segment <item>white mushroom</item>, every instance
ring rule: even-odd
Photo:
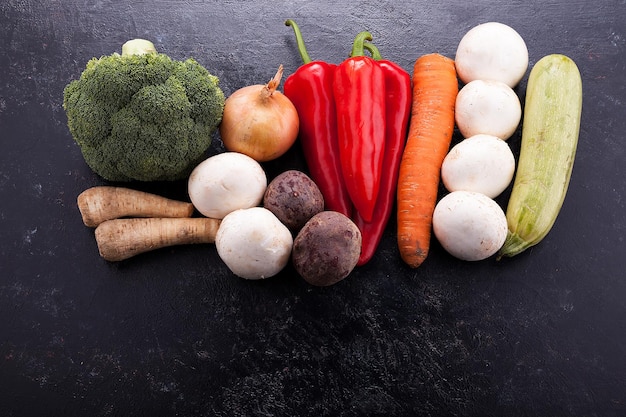
[[[441,170],[442,182],[448,191],[470,191],[479,192],[493,199],[501,194],[512,181],[515,169],[515,161],[513,153],[506,142],[495,136],[479,134],[465,139],[453,146],[444,159]]]
[[[267,184],[267,177],[261,165],[251,157],[237,152],[225,152],[208,158],[197,166],[190,175],[188,182],[188,192],[191,202],[200,213],[207,217],[221,219],[234,210],[253,207],[259,205],[262,200]]]
[[[521,104],[516,92],[503,82],[491,80],[474,80],[465,85],[458,93],[455,106],[455,119],[460,132],[465,138],[479,134],[486,134],[499,137],[504,140],[508,139],[515,131],[519,125],[522,114]]]
[[[270,211],[262,207],[251,207],[253,208],[235,210],[224,217],[217,232],[215,243],[218,254],[222,260],[235,275],[247,279],[259,279],[268,278],[275,275],[283,269],[289,261],[293,245],[293,237],[288,228]]]
[[[455,191],[443,197],[436,206],[433,215],[433,230],[436,237],[444,249],[453,256],[462,260],[471,261],[477,261],[485,259],[495,254],[503,245],[507,235],[507,222],[505,214],[498,204],[492,199],[480,193],[465,191]]]
[[[528,49],[523,39],[518,32],[509,26],[498,22],[488,22],[476,26],[469,30],[460,41],[456,52],[455,61],[458,76],[465,84],[477,79],[502,81],[511,87],[516,86],[523,77],[528,67]]]

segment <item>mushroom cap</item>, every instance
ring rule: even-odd
[[[480,193],[465,191],[455,191],[444,196],[436,205],[433,215],[433,230],[436,237],[444,249],[456,258],[467,261],[476,261],[483,260],[495,254],[503,245],[507,235],[508,229],[505,213],[494,200]]]
[[[221,222],[216,237],[215,243],[218,254],[222,260],[235,275],[247,279],[262,279],[271,277],[277,274],[286,266],[289,261],[293,245],[292,235],[288,228],[270,211],[262,207],[254,207],[245,209],[238,209],[226,215]]]
[[[528,68],[528,51],[525,41],[517,31],[508,25],[497,22],[488,22],[478,25],[469,30],[462,38],[457,48],[455,61],[458,77],[465,83],[478,79],[490,79],[502,81],[511,87],[516,86],[523,77]]]
[[[267,176],[259,163],[249,156],[235,152],[225,152],[210,157],[199,164],[192,172],[188,180],[188,193],[191,201],[196,209],[204,216],[213,218],[221,219],[234,210],[253,207],[259,205],[262,200],[267,184]]]
[[[501,194],[509,185],[513,178],[515,170],[515,160],[512,150],[505,141],[495,136],[479,134],[465,139],[453,146],[444,159],[441,170],[441,179],[447,191],[472,191],[482,193],[493,199]]]
[[[521,103],[515,91],[503,82],[494,80],[474,80],[463,86],[457,95],[455,106],[455,119],[457,126],[463,137],[467,138],[479,134],[486,134],[499,137],[501,139],[506,140],[513,135],[520,123],[522,115]]]

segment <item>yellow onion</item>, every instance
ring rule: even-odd
[[[220,134],[226,150],[243,153],[260,162],[269,161],[277,158],[284,154],[294,143],[297,137],[299,128],[299,120],[297,110],[291,101],[277,89],[280,83],[283,73],[283,66],[280,65],[276,74],[267,84],[246,86],[236,91],[226,99],[222,121],[220,127]]]

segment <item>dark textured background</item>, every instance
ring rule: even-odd
[[[0,416],[118,416],[151,415],[212,416],[626,416],[625,144],[626,118],[626,4],[625,0],[575,1],[316,1],[223,1],[3,0],[0,5],[0,378]],[[542,243],[513,260],[464,263],[450,257],[434,242],[430,258],[415,271],[403,266],[396,251],[393,221],[374,260],[339,284],[323,289],[308,286],[289,269],[264,282],[248,282],[231,276],[210,245],[164,249],[113,265],[99,258],[92,230],[83,226],[74,200],[83,189],[105,183],[88,169],[69,134],[61,104],[64,85],[78,77],[88,59],[120,50],[121,43],[136,36],[153,40],[159,50],[177,58],[194,57],[220,78],[226,95],[245,85],[268,82],[281,62],[289,76],[300,64],[292,30],[282,23],[292,17],[301,25],[312,58],[339,62],[346,57],[355,34],[367,28],[384,55],[409,71],[419,55],[436,51],[453,58],[460,37],[474,25],[493,19],[514,26],[528,43],[531,65],[547,53],[564,53],[577,61],[583,77],[584,101],[580,143],[568,196],[554,228]],[[305,168],[298,148],[266,167],[271,175],[288,168]],[[186,198],[185,183],[132,185],[175,198]],[[519,130],[508,142],[518,156]],[[515,91],[523,98],[527,76]],[[223,150],[217,138],[211,152]]]

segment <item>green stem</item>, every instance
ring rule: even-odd
[[[374,44],[367,42],[365,43],[364,44],[364,49],[371,53],[372,57],[372,59],[377,60],[382,60],[382,57],[379,50]]]
[[[359,56],[364,56],[364,45],[365,41],[372,41],[372,34],[366,31],[362,31],[355,38],[355,39],[350,57],[354,57]]]
[[[309,64],[307,63],[313,62],[308,54],[301,32],[297,24],[292,19],[288,19],[285,23],[286,26],[292,26],[296,37],[297,46],[302,59],[304,64]]]
[[[517,255],[524,251],[532,245],[518,235],[509,231],[508,231],[506,240],[502,247],[499,251],[497,257],[498,260],[505,256],[508,257],[512,257]]]

